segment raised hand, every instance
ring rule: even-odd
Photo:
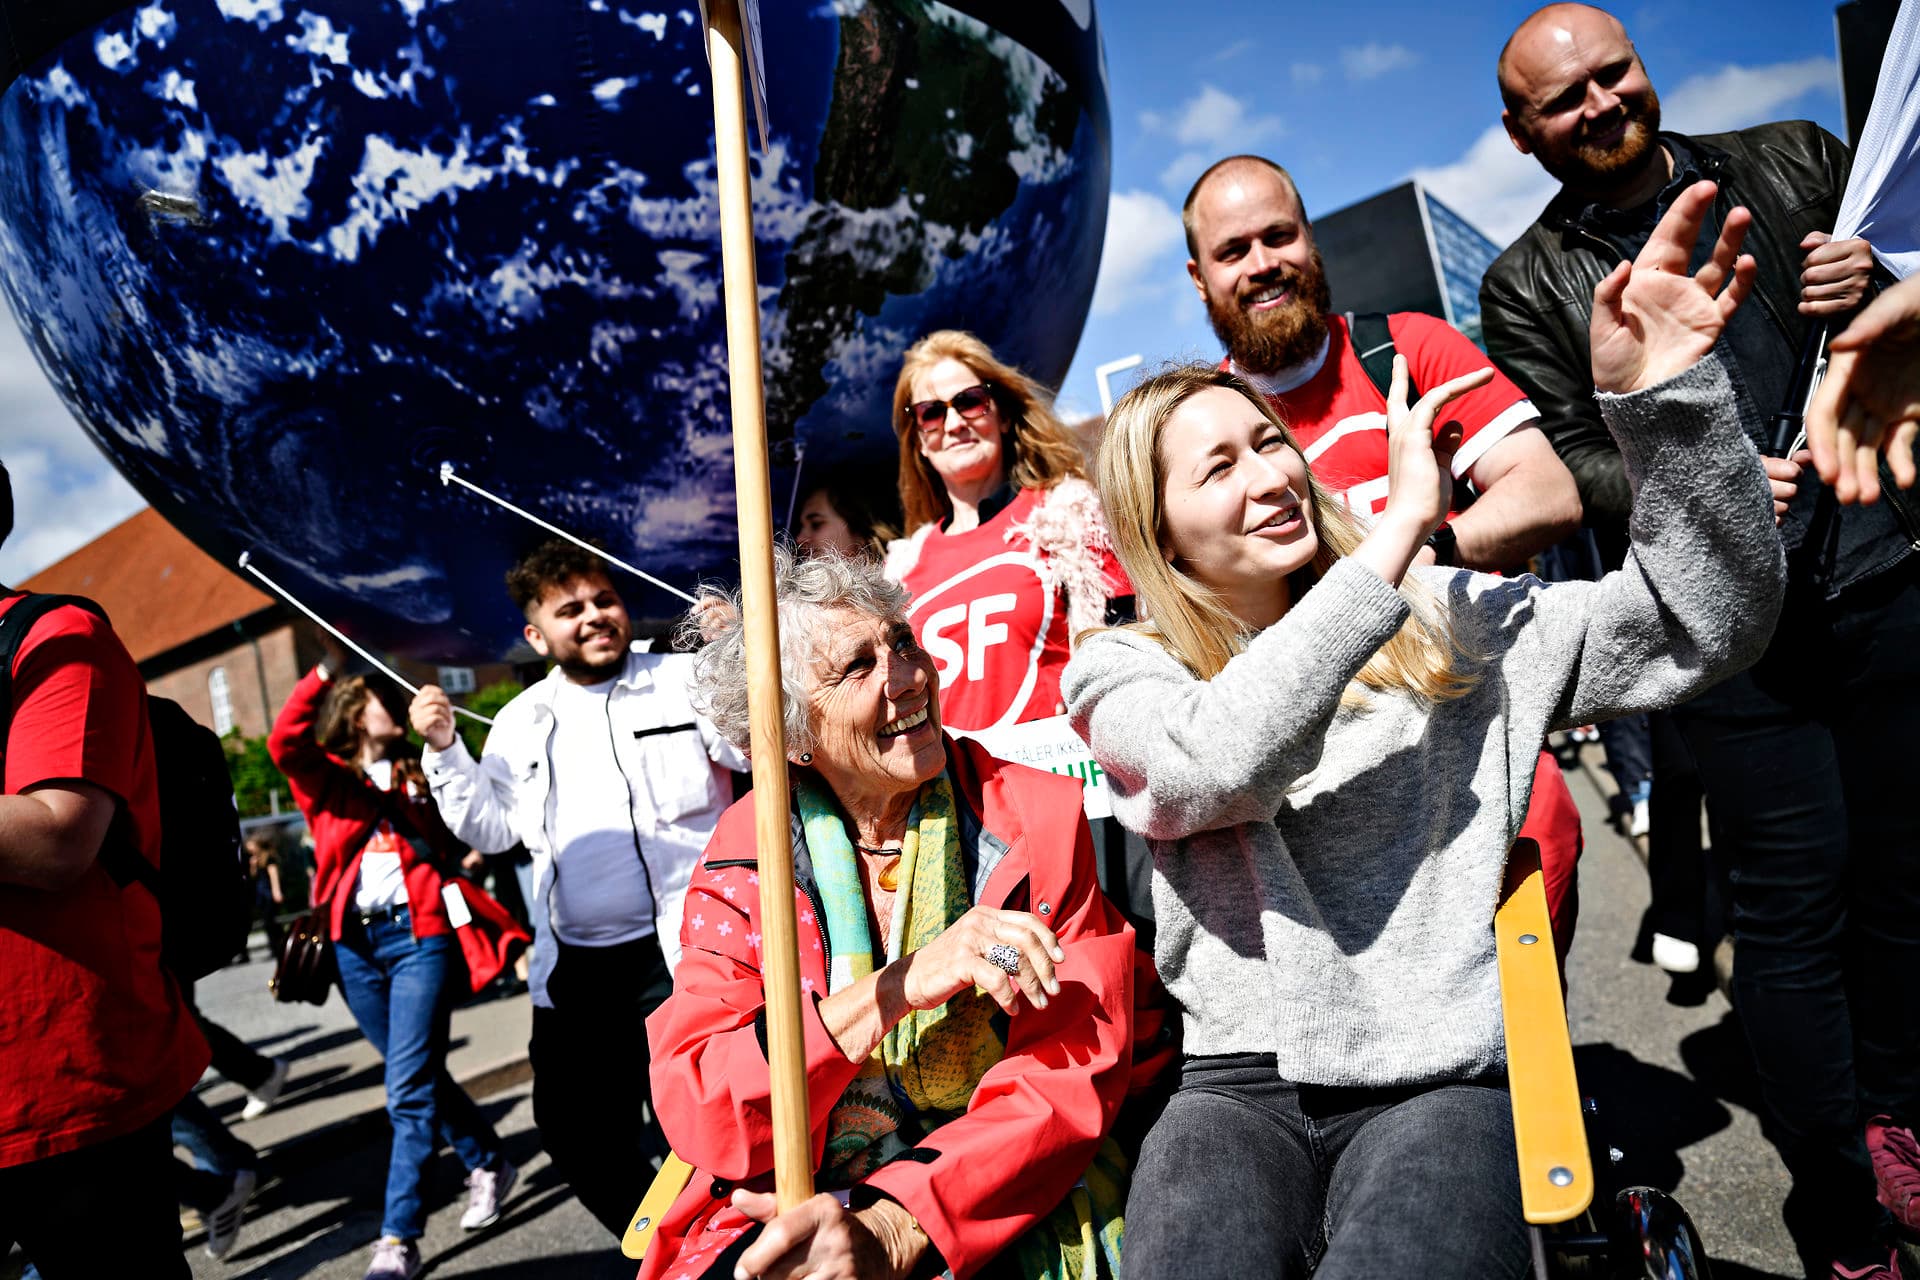
[[[1920,277],[1915,275],[1886,290],[1831,341],[1828,369],[1809,407],[1805,423],[1814,464],[1823,481],[1833,486],[1839,502],[1873,504],[1881,494],[1877,457],[1884,452],[1897,486],[1910,489],[1917,480],[1913,446],[1920,435]]]
[[[1596,391],[1625,394],[1659,384],[1692,366],[1708,353],[1752,287],[1756,270],[1754,259],[1739,252],[1752,216],[1742,207],[1729,212],[1709,261],[1694,275],[1687,274],[1692,252],[1718,189],[1714,183],[1703,180],[1683,190],[1632,264],[1622,263],[1596,287],[1590,332],[1593,383]]]
[[[328,677],[339,677],[352,660],[352,653],[339,638],[324,628],[314,628],[314,633],[322,649],[321,665],[325,667]]]
[[[725,596],[704,593],[689,609],[689,614],[698,626],[703,643],[711,643],[734,624],[737,614],[732,604]]]
[[[444,751],[451,746],[455,735],[453,710],[449,697],[441,687],[430,684],[422,687],[409,706],[409,720],[414,729],[434,751]]]
[[[1450,513],[1453,482],[1452,459],[1462,440],[1463,430],[1457,422],[1447,422],[1437,433],[1433,425],[1442,408],[1452,400],[1491,381],[1493,372],[1490,366],[1456,378],[1426,392],[1412,407],[1407,406],[1409,379],[1406,357],[1396,354],[1388,396],[1389,497],[1381,519],[1404,520],[1409,527],[1418,528],[1418,540],[1424,540]]]

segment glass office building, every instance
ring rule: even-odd
[[[1368,312],[1420,311],[1443,318],[1478,344],[1482,344],[1478,290],[1482,276],[1501,250],[1498,245],[1415,182],[1409,182],[1313,220],[1315,240],[1323,256],[1335,311]]]

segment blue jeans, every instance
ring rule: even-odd
[[[185,1148],[193,1158],[193,1167],[175,1160],[179,1200],[204,1214],[217,1207],[231,1190],[234,1176],[241,1170],[257,1168],[257,1153],[252,1146],[237,1138],[221,1123],[197,1092],[189,1092],[175,1108],[171,1122],[172,1143]]]
[[[461,973],[452,935],[415,938],[405,909],[388,919],[377,919],[363,926],[351,911],[336,950],[342,988],[348,1005],[364,1034],[386,1061],[387,1111],[393,1132],[382,1234],[413,1241],[424,1233],[425,1217],[421,1188],[425,1170],[443,1140],[469,1170],[501,1167],[503,1146],[473,1102],[445,1071],[452,994],[448,979]]]

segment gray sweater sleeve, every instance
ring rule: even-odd
[[[1290,785],[1318,760],[1324,733],[1349,682],[1408,616],[1409,607],[1397,590],[1355,560],[1342,560],[1278,622],[1261,633],[1211,681],[1201,681],[1150,637],[1127,631],[1106,631],[1086,640],[1064,673],[1062,687],[1074,728],[1088,743],[1110,779],[1116,816],[1128,827],[1153,839],[1176,840],[1199,831],[1274,818]]]
[[[1457,622],[1467,624],[1467,640],[1487,651],[1523,713],[1513,729],[1563,728],[1678,703],[1758,660],[1772,634],[1784,592],[1785,563],[1773,521],[1770,491],[1756,451],[1739,425],[1734,391],[1716,354],[1662,384],[1631,395],[1596,397],[1621,452],[1635,494],[1629,524],[1631,547],[1624,565],[1596,582],[1546,585],[1529,575],[1512,581],[1458,574],[1442,585]]]

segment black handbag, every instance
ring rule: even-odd
[[[321,905],[296,918],[288,929],[281,956],[268,986],[278,1003],[304,1002],[318,1006],[326,1003],[329,993],[337,978],[337,969],[330,932],[330,909]]]

